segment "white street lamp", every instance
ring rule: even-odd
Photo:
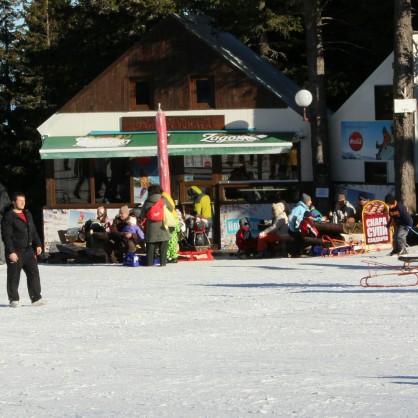
[[[304,111],[303,119],[304,121],[308,121],[308,119],[306,115],[306,109],[312,102],[312,94],[307,90],[301,90],[296,93],[295,98],[296,104],[301,107],[303,107]]]

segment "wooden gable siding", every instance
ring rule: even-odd
[[[264,87],[254,81],[241,71],[224,59],[205,43],[190,32],[182,25],[172,19],[167,19],[150,33],[146,39],[130,49],[60,109],[62,113],[95,112],[105,112],[143,110],[132,107],[130,80],[147,80],[151,82],[153,97],[153,109],[161,102],[164,110],[193,110],[191,98],[191,77],[213,76],[215,96],[214,109],[264,108],[287,108],[286,104]]]

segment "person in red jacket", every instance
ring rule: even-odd
[[[313,224],[313,217],[310,211],[305,211],[303,220],[301,222],[299,228],[301,233],[303,237],[310,237],[314,238],[318,237],[319,233],[315,226]]]

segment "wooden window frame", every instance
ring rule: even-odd
[[[393,120],[393,108],[394,104],[393,95],[393,85],[374,85],[374,96],[375,116],[375,120]],[[390,107],[390,110],[387,108]]]
[[[152,80],[148,79],[136,78],[131,78],[129,81],[129,91],[130,97],[129,95],[130,110],[154,110],[153,90],[154,92],[153,84]],[[149,99],[147,104],[137,104],[137,83],[147,83],[149,90]]]
[[[190,98],[191,108],[200,109],[215,109],[215,84],[213,76],[205,76],[190,76],[190,90],[191,96]],[[198,94],[197,81],[208,81],[210,90],[210,103],[202,102],[197,101]]]

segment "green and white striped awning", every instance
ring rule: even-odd
[[[173,156],[246,154],[271,154],[288,153],[292,148],[292,142],[296,137],[295,132],[264,133],[220,131],[177,131],[168,133],[168,155]],[[42,159],[87,158],[134,157],[157,156],[157,133],[153,132],[130,133],[104,132],[95,132],[85,136],[74,136],[44,137],[40,153]]]

